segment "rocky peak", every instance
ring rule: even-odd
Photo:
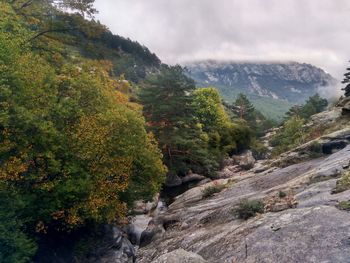
[[[234,93],[242,92],[262,97],[284,100],[293,103],[303,103],[308,97],[313,95],[317,92],[322,92],[322,88],[335,85],[336,81],[332,76],[321,69],[312,65],[304,63],[290,62],[226,62],[209,60],[189,63],[185,65],[188,70],[188,74],[197,81],[198,85],[212,85],[218,87],[221,91],[224,97],[230,99]]]

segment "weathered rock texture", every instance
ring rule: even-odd
[[[281,262],[285,263],[326,262],[333,263],[342,262],[350,262],[350,212],[340,210],[335,206],[341,201],[350,200],[350,190],[337,194],[331,194],[338,178],[348,166],[350,158],[350,145],[320,157],[281,168],[262,169],[258,171],[246,171],[230,179],[221,179],[218,183],[226,185],[226,189],[210,198],[202,199],[202,190],[214,183],[212,182],[190,190],[180,196],[169,206],[169,210],[161,216],[170,218],[165,227],[164,220],[153,220],[158,226],[165,230],[157,234],[152,241],[138,251],[138,262],[142,263],[151,262],[204,262],[202,261],[184,261],[182,256],[178,254],[179,248],[200,256],[207,262],[214,263],[254,262]],[[233,210],[242,199],[255,199],[263,200],[266,204],[264,213],[244,221],[236,218]],[[325,141],[348,140],[348,131],[344,130],[321,139]],[[305,146],[295,152],[299,154]],[[285,195],[278,194],[283,191]]]

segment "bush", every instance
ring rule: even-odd
[[[337,181],[336,186],[332,191],[332,194],[334,194],[342,192],[347,190],[350,189],[350,172],[348,172],[345,174]]]
[[[298,117],[293,117],[286,122],[285,122],[282,128],[273,138],[271,142],[271,145],[276,148],[274,148],[272,154],[274,156],[276,156],[293,148],[300,145],[305,142],[305,133],[306,131],[304,127],[305,120]]]
[[[252,200],[250,201],[245,199],[240,202],[237,208],[234,209],[234,213],[237,217],[241,219],[246,220],[250,218],[255,216],[258,213],[263,213],[264,211],[264,204],[262,201],[258,200]]]
[[[261,159],[265,159],[267,156],[269,151],[267,147],[260,141],[255,138],[251,140],[250,148],[252,151],[254,158],[258,160]]]
[[[279,195],[278,193],[279,198],[283,198],[287,196],[287,194],[285,192],[281,191],[279,191]]]
[[[222,191],[225,187],[225,185],[221,184],[215,184],[215,183],[212,185],[207,187],[202,190],[202,197],[204,198],[208,198],[212,196],[216,193],[218,193]]]
[[[342,201],[338,203],[337,207],[341,210],[343,210],[350,211],[350,201]]]

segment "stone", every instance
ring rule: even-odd
[[[153,239],[162,235],[165,230],[164,229],[160,223],[155,220],[151,220],[145,231],[144,230],[141,234],[140,241],[140,247],[142,247],[147,245],[151,243]]]
[[[218,193],[209,199],[200,199],[202,189],[211,185],[210,183],[199,187],[192,188],[177,198],[170,206],[165,214],[177,218],[179,227],[169,229],[161,236],[155,237],[150,244],[138,250],[138,263],[161,262],[172,262],[170,257],[164,259],[169,251],[180,249],[194,252],[210,263],[221,263],[244,262],[248,263],[263,262],[301,263],[308,262],[349,262],[350,246],[350,212],[336,208],[339,202],[350,200],[350,190],[335,194],[330,194],[337,181],[335,173],[342,170],[342,164],[349,162],[350,156],[350,144],[337,152],[320,158],[312,159],[268,172],[254,173],[250,171],[232,184],[227,184],[225,191]],[[232,213],[232,209],[243,199],[268,200],[271,195],[276,196],[265,213],[256,216],[246,221],[236,219]],[[284,191],[288,195],[280,198],[279,191]]]
[[[180,177],[174,173],[170,172],[167,175],[165,183],[165,186],[170,187],[174,187],[178,186],[182,184],[182,181]]]
[[[252,151],[249,150],[238,156],[234,156],[234,158],[240,167],[246,170],[248,170],[254,167],[255,162],[255,158],[253,156]]]
[[[197,254],[191,252],[185,251],[186,250],[180,248],[168,253],[162,255],[153,261],[151,262],[156,263],[205,263],[208,261],[205,261],[202,257]]]
[[[200,181],[206,179],[206,177],[205,176],[193,173],[191,173],[187,175],[186,176],[181,178],[182,182],[182,183],[186,183],[196,181]]]

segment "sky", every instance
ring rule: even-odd
[[[320,67],[340,80],[350,59],[350,0],[96,0],[95,5],[99,12],[96,17],[114,33],[137,41],[146,46],[164,62],[170,64],[209,59],[243,61],[293,61],[309,63]]]

